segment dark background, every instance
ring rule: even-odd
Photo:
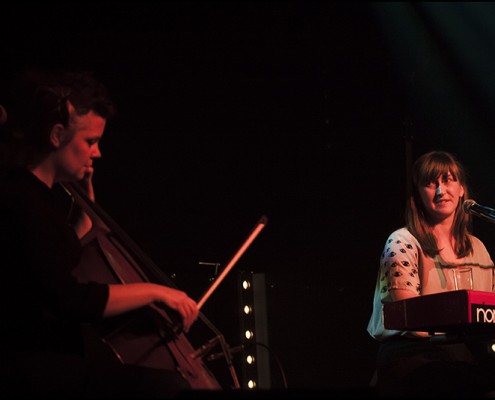
[[[428,149],[443,149],[453,152],[467,167],[475,199],[482,204],[495,205],[493,157],[494,101],[493,22],[495,7],[492,3],[326,2],[302,1],[228,2],[139,2],[18,3],[2,9],[0,52],[3,77],[29,66],[89,69],[111,89],[119,114],[110,122],[101,145],[103,158],[96,163],[95,181],[97,201],[179,287],[198,299],[208,285],[214,269],[199,262],[226,264],[263,214],[270,222],[201,310],[221,330],[232,347],[240,343],[237,280],[240,270],[265,274],[268,322],[268,345],[272,352],[272,388],[283,388],[282,367],[290,388],[365,387],[372,376],[376,345],[366,332],[380,253],[388,234],[402,225],[406,174],[410,160]],[[495,255],[492,224],[474,220],[474,231]],[[218,359],[210,366],[230,385],[224,362]],[[196,347],[211,338],[190,332]]]

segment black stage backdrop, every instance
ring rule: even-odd
[[[87,69],[107,84],[118,106],[118,115],[109,124],[101,146],[103,158],[96,163],[95,182],[98,202],[179,287],[199,298],[211,281],[215,268],[200,263],[225,265],[262,214],[270,222],[201,310],[225,336],[231,347],[240,344],[237,279],[242,270],[265,275],[268,345],[271,350],[271,388],[284,388],[284,373],[288,388],[312,388],[366,387],[372,375],[376,344],[366,333],[379,257],[388,233],[402,225],[407,165],[411,157],[436,147],[454,152],[468,168],[476,197],[482,204],[494,205],[491,131],[494,127],[491,106],[493,95],[490,17],[495,11],[490,3],[455,3],[267,1],[263,2],[126,2],[22,3],[2,9],[1,69],[4,79],[27,65]],[[475,231],[495,255],[492,225],[475,220]],[[227,387],[232,384],[223,359],[210,362]],[[211,338],[192,332],[196,347]],[[240,355],[234,356],[241,381]]]

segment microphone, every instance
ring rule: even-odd
[[[215,336],[206,343],[192,353],[191,354],[190,356],[192,359],[201,358],[206,354],[210,352],[217,343],[219,342],[220,338],[219,336]]]
[[[495,209],[489,207],[483,206],[477,203],[473,199],[468,199],[463,202],[462,208],[465,213],[470,214],[487,219],[488,220],[495,223]]]
[[[212,354],[211,354],[206,357],[207,361],[210,361],[218,359],[226,356],[225,352],[220,352]],[[230,350],[229,350],[231,354],[234,353],[241,351],[244,349],[244,345],[241,344],[241,345],[230,348]]]

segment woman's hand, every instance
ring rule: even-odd
[[[176,311],[181,315],[183,322],[183,328],[185,332],[188,332],[190,328],[197,318],[199,313],[199,310],[196,302],[192,299],[184,292],[170,287],[160,286],[157,301],[166,304],[170,308]]]
[[[94,202],[95,200],[95,196],[93,184],[92,179],[93,179],[94,169],[91,165],[90,167],[88,167],[85,174],[83,178],[80,182],[81,187],[83,188],[87,196],[90,200]]]
[[[74,228],[78,237],[81,239],[83,237],[91,230],[92,226],[92,222],[90,218],[83,210],[78,218],[74,223]],[[84,176],[82,180],[79,182],[89,200],[93,202],[95,201],[95,196],[94,189],[92,181],[94,171],[93,167],[88,167]]]

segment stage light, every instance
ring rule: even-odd
[[[251,389],[255,389],[256,387],[257,386],[255,381],[253,380],[249,380],[247,383],[248,388]]]
[[[271,385],[269,357],[266,347],[268,344],[268,329],[266,299],[266,287],[264,274],[247,271],[241,271],[239,277],[238,284],[239,304],[240,330],[241,342],[244,346],[242,362],[243,379],[243,388],[256,389],[269,389]]]

